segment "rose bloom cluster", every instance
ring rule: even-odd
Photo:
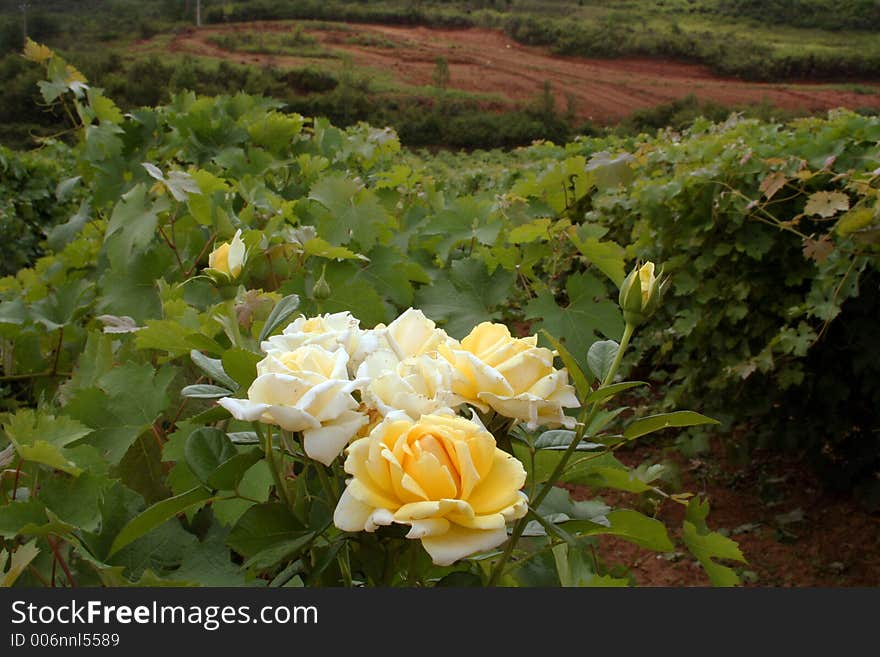
[[[333,516],[336,526],[345,531],[372,531],[395,522],[411,527],[406,537],[419,540],[437,565],[448,565],[468,555],[497,547],[507,539],[507,523],[526,514],[525,469],[516,458],[500,449],[473,409],[500,415],[530,426],[573,427],[575,421],[563,411],[579,405],[566,370],[553,368],[553,352],[537,345],[537,337],[514,338],[505,325],[484,322],[459,342],[451,337],[420,311],[410,308],[389,324],[365,330],[349,312],[299,318],[260,345],[266,356],[257,366],[257,376],[244,398],[224,398],[218,402],[239,420],[264,422],[302,435],[304,451],[311,458],[328,466],[347,448],[344,469],[350,477]]]

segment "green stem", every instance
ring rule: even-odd
[[[329,477],[326,471],[326,467],[321,463],[313,460],[314,465],[322,488],[328,499],[327,501],[328,505],[331,510],[335,509],[338,499],[338,495],[335,487],[331,482]]]
[[[421,583],[421,579],[417,574],[417,566],[421,548],[421,541],[411,540],[410,551],[410,558],[407,573],[407,578],[406,583],[408,587],[413,587]]]
[[[599,409],[601,403],[597,401],[592,404],[587,413],[585,408],[575,435],[547,480],[534,499],[530,501],[530,506],[536,514],[540,505],[555,485],[571,457],[575,452]],[[513,529],[512,534],[499,561],[495,566],[488,582],[488,586],[496,585],[522,534],[528,521],[528,514],[517,521]],[[632,324],[627,323],[614,360],[599,388],[605,387],[613,381],[635,328]]]
[[[267,430],[265,438],[265,458],[268,464],[279,496],[282,500],[293,513],[294,507],[289,495],[288,491],[281,476],[276,463],[272,446],[272,432],[271,425],[267,425]]]

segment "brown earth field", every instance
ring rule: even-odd
[[[847,81],[849,86],[824,83],[760,83],[716,76],[704,66],[658,59],[591,59],[550,55],[547,49],[520,45],[499,31],[480,29],[445,30],[429,28],[358,24],[324,24],[318,30],[303,22],[304,31],[333,53],[350,55],[355,67],[392,75],[397,82],[412,86],[430,86],[438,57],[446,58],[449,68],[449,88],[468,92],[493,95],[521,105],[535,99],[549,81],[559,109],[566,108],[571,97],[577,118],[604,123],[616,122],[637,110],[654,107],[692,94],[701,100],[729,106],[766,102],[789,110],[820,111],[838,107],[880,107],[880,81],[857,83]],[[243,64],[289,67],[316,66],[315,58],[227,51],[207,39],[224,33],[292,30],[296,24],[287,20],[214,26],[179,33],[171,39],[169,51],[234,61]],[[331,65],[332,60],[322,59],[322,66]]]
[[[733,461],[728,448],[732,438],[715,438],[709,452],[697,458],[686,458],[678,451],[649,446],[639,447],[618,454],[619,459],[632,467],[644,462],[671,462],[681,474],[681,490],[705,496],[712,507],[707,521],[710,528],[725,534],[737,542],[748,564],[725,562],[738,572],[745,586],[772,587],[880,587],[880,515],[863,509],[852,496],[827,490],[808,467],[794,459],[760,451],[751,455],[746,465]],[[700,565],[685,549],[679,537],[685,509],[679,504],[667,500],[655,513],[670,529],[679,551],[663,556],[615,537],[602,537],[601,552],[607,562],[627,565],[639,585],[672,587],[709,586],[708,577]],[[603,500],[613,506],[625,502],[631,506],[635,500],[625,494],[603,496]],[[582,487],[572,487],[574,499],[588,499],[592,494]]]

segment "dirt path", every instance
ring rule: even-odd
[[[449,87],[465,91],[499,95],[519,104],[537,98],[548,80],[560,111],[564,111],[571,97],[578,118],[610,123],[625,117],[637,110],[651,107],[693,94],[701,100],[728,105],[767,102],[783,108],[815,111],[839,107],[880,107],[880,83],[858,84],[862,93],[821,84],[793,84],[759,83],[716,77],[706,67],[662,60],[630,59],[603,60],[553,56],[544,49],[519,45],[499,31],[480,29],[453,30],[375,25],[343,25],[338,29],[309,29],[306,22],[306,32],[328,48],[349,54],[357,67],[368,67],[390,73],[401,82],[413,86],[431,85],[437,57],[445,57],[450,68]],[[226,51],[207,40],[209,36],[236,31],[290,31],[293,22],[265,22],[211,27],[174,36],[169,50],[250,64],[289,67],[315,66],[317,59]]]

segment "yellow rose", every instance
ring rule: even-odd
[[[358,403],[350,394],[364,382],[349,379],[347,368],[348,355],[342,348],[332,352],[317,345],[305,345],[289,352],[277,352],[269,355],[257,364],[258,375],[249,388],[246,399],[227,397],[217,401],[237,419],[247,421],[258,421],[279,426],[288,431],[302,432],[304,449],[308,456],[326,465],[330,464],[368,420],[367,416],[357,411]]]
[[[574,427],[575,419],[565,415],[562,408],[577,408],[579,404],[566,369],[557,370],[553,366],[553,353],[548,349],[537,346],[537,337],[513,338],[505,325],[485,322],[475,327],[470,334],[461,341],[459,348],[441,347],[439,352],[454,365],[458,374],[452,390],[482,410],[492,409],[504,416],[526,421],[531,430],[540,425]]]
[[[378,527],[395,523],[411,525],[406,538],[419,539],[436,565],[448,565],[471,554],[495,548],[507,539],[506,523],[521,517],[527,512],[527,497],[520,489],[526,481],[525,469],[516,458],[497,448],[493,436],[478,422],[451,415],[426,415],[415,421],[401,412],[390,415],[365,438],[358,439],[349,446],[345,469],[351,477],[334,513],[334,524],[344,531],[375,531]]]
[[[231,242],[224,242],[209,254],[209,268],[213,269],[234,279],[241,273],[246,257],[246,251],[244,243],[240,238],[241,232],[239,228],[236,232]]]

